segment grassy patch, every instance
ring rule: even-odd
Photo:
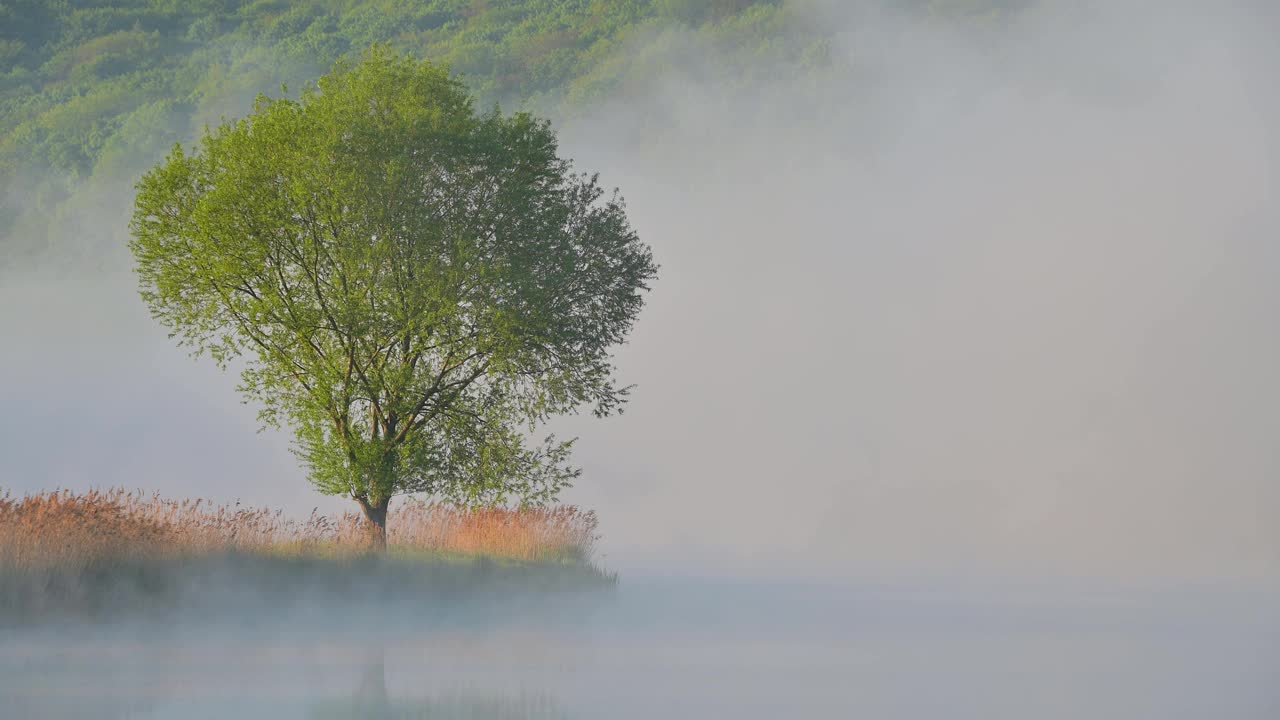
[[[389,547],[385,555],[368,552],[367,530],[355,514],[294,521],[275,511],[214,505],[200,501],[174,501],[115,490],[82,494],[55,492],[0,500],[0,624],[70,616],[94,618],[124,614],[198,610],[208,612],[297,607],[326,603],[352,607],[392,603],[426,608],[537,594],[542,596],[611,587],[617,579],[591,561],[596,525],[595,515],[572,508],[520,510],[463,510],[413,501],[401,503],[389,516]]]

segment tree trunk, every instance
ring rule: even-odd
[[[362,498],[356,498],[364,514],[370,537],[370,547],[373,552],[385,553],[387,545],[386,523],[389,503],[389,499],[382,500],[377,503],[371,503],[367,500]]]

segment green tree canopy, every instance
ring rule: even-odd
[[[342,61],[297,100],[260,98],[251,116],[210,130],[191,153],[178,146],[138,183],[131,242],[143,297],[156,317],[183,343],[221,363],[242,367],[242,391],[260,405],[264,422],[293,428],[297,452],[318,490],[356,499],[385,542],[385,515],[392,495],[425,492],[468,504],[547,501],[578,473],[566,464],[570,443],[528,443],[529,431],[553,415],[587,407],[604,416],[622,407],[628,391],[614,382],[611,354],[633,325],[656,269],[651,252],[629,226],[622,201],[558,156],[555,134],[546,122],[525,114],[477,113],[465,88],[440,68],[377,46],[355,64]]]

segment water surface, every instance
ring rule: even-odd
[[[1280,608],[1268,594],[1203,590],[1032,592],[990,588],[984,590],[645,580],[625,583],[609,594],[480,607],[420,608],[401,602],[379,613],[376,602],[343,607],[321,602],[247,613],[182,613],[160,617],[8,628],[0,637],[0,693],[6,718],[288,719],[297,718],[904,718],[1155,720],[1202,718],[1274,719],[1280,715]]]

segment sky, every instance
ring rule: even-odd
[[[716,50],[679,35],[687,62],[644,84],[625,85],[589,112],[561,125],[562,150],[625,194],[632,220],[663,266],[636,331],[618,356],[620,378],[637,386],[626,415],[605,420],[577,416],[555,423],[557,432],[580,436],[576,456],[585,474],[564,499],[598,510],[607,565],[634,572],[842,578],[968,576],[1137,582],[1280,582],[1280,325],[1274,322],[1280,254],[1280,91],[1275,84],[1277,12],[1265,3],[1121,2],[1041,4],[1006,27],[957,29],[909,13],[872,12],[868,3],[812,3],[810,21],[840,29],[830,47],[837,66],[821,83],[767,82],[736,89],[707,71]],[[231,378],[176,348],[148,318],[130,275],[120,211],[107,204],[84,217],[83,233],[118,249],[57,273],[35,262],[0,282],[0,485],[18,493],[52,487],[118,486],[284,507],[297,514],[348,506],[312,492],[279,433],[258,433],[254,409],[240,404]]]

